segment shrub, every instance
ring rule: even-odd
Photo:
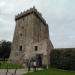
[[[52,50],[50,58],[51,67],[54,67],[68,70],[75,70],[75,50],[70,49],[64,50],[66,49],[62,50],[56,49],[58,50]]]

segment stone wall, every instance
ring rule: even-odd
[[[42,58],[42,63],[48,65],[50,61],[49,62],[49,58],[50,52],[53,47],[53,46],[50,40],[49,39],[49,33],[48,26],[44,20],[44,19],[41,18],[41,16],[39,16],[37,11],[36,10],[36,9],[34,10],[37,12],[32,11],[31,12],[31,8],[29,13],[29,10],[26,16],[25,12],[20,15],[19,14],[16,18],[15,16],[16,25],[13,39],[12,48],[9,60],[12,60],[10,61],[14,63],[18,63],[22,64],[24,63],[26,59],[30,59],[34,58],[37,54],[41,54],[43,55]],[[37,51],[35,51],[35,47],[37,47]],[[22,49],[22,50],[19,49],[23,48]]]

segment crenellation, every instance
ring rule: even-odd
[[[46,21],[43,19],[42,14],[37,11],[37,8],[36,10],[34,6],[33,8],[30,8],[29,10],[22,12],[19,14],[15,16],[15,20],[17,20],[29,14],[33,13],[33,12],[37,14],[37,15],[44,24],[47,25]]]

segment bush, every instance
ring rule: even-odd
[[[60,69],[71,70],[75,70],[75,50],[68,49],[66,50],[53,50],[51,53],[51,57],[50,55],[51,59],[50,57],[51,67],[62,68]]]

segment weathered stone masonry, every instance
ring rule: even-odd
[[[48,25],[44,19],[43,18],[41,14],[33,7],[34,8],[30,8],[29,10],[22,12],[24,13],[18,14],[15,18],[16,24],[13,40],[12,47],[11,51],[10,58],[9,57],[10,62],[14,63],[18,63],[22,64],[26,62],[26,60],[30,60],[36,58],[36,60],[37,60],[43,65],[48,65],[50,61],[49,61],[50,59],[49,54],[50,56],[50,52],[53,47],[53,46],[50,40],[49,39],[49,34]],[[41,57],[41,60],[40,58],[38,59],[35,57]]]

